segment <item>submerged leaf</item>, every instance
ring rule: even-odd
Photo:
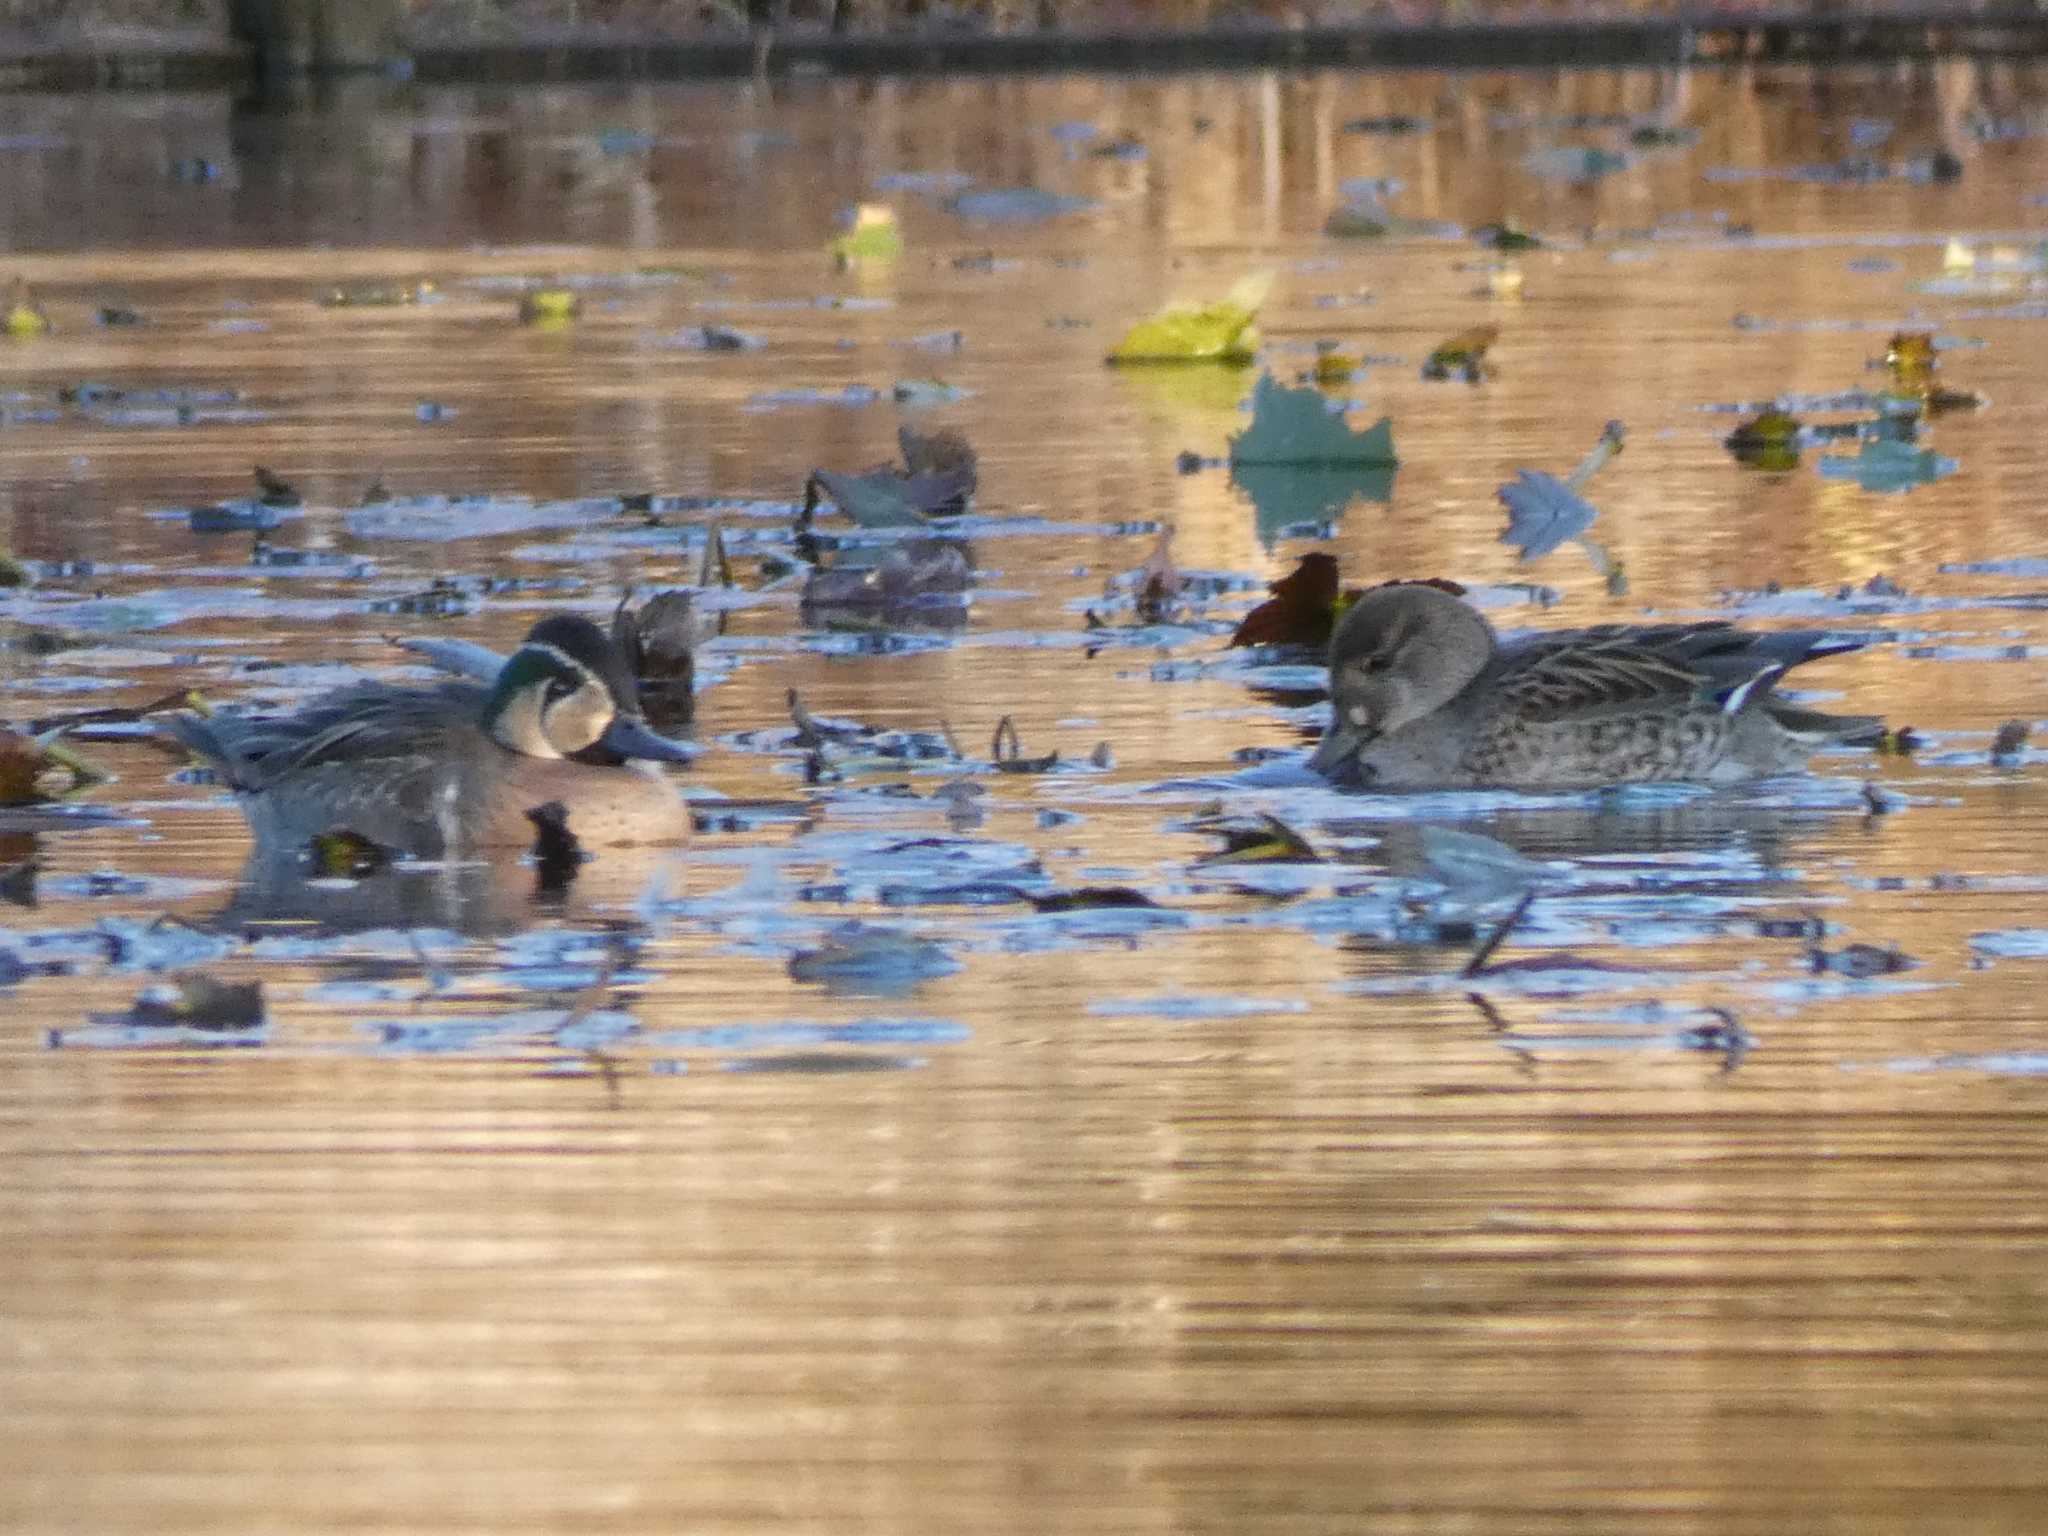
[[[1255,324],[1258,311],[1270,292],[1273,281],[1272,273],[1258,273],[1241,280],[1224,299],[1205,305],[1173,304],[1133,327],[1106,358],[1113,365],[1216,362],[1239,366],[1251,362],[1259,342]]]
[[[393,856],[390,851],[345,828],[335,828],[314,836],[309,840],[308,851],[311,870],[317,878],[360,880],[389,865]]]
[[[1396,465],[1390,420],[1384,418],[1363,432],[1353,430],[1313,387],[1291,388],[1281,384],[1269,374],[1262,374],[1253,391],[1253,423],[1231,439],[1230,459],[1233,465]]]

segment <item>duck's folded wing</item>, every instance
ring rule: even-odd
[[[484,692],[470,684],[451,683],[428,689],[393,689],[372,685],[346,689],[315,701],[295,714],[273,718],[228,714],[176,717],[167,724],[172,734],[197,754],[211,762],[235,789],[259,792],[287,774],[334,762],[387,772],[393,763],[444,758],[456,734],[468,729],[481,710]]]
[[[1711,681],[1696,655],[1713,637],[1708,631],[1726,629],[1726,625],[1643,627],[1612,626],[1530,638],[1504,652],[1493,682],[1495,694],[1512,714],[1534,720],[1554,720],[1696,698]]]
[[[1752,633],[1717,620],[1685,625],[1607,626],[1531,638],[1506,651],[1496,683],[1500,694],[1516,712],[1535,719],[1552,719],[1674,704],[1690,700],[1711,700],[1732,713],[1754,700],[1760,701],[1783,673],[1808,660],[1860,648],[1864,641],[1811,630]]]

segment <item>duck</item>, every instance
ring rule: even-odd
[[[691,750],[647,728],[635,681],[614,640],[588,618],[561,613],[535,623],[489,683],[465,680],[415,687],[366,681],[326,694],[286,717],[181,713],[164,722],[168,733],[214,770],[235,794],[260,847],[296,846],[328,833],[347,832],[385,849],[424,859],[442,859],[534,845],[537,810],[559,804],[569,832],[581,847],[684,842],[691,828],[687,805],[657,765],[690,759]]]
[[[1332,637],[1329,653],[1332,717],[1310,767],[1343,786],[1372,788],[1577,787],[1661,781],[1725,784],[1799,770],[1823,746],[1874,743],[1884,728],[1877,717],[1828,715],[1794,705],[1772,692],[1782,674],[1807,661],[1860,649],[1865,642],[1814,631],[1751,632],[1722,621],[1664,625],[1612,625],[1536,634],[1501,642],[1489,622],[1448,582],[1400,580],[1373,588],[1347,608]]]

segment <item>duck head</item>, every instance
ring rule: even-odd
[[[1329,657],[1332,716],[1322,742],[1311,761],[1312,769],[1327,774],[1343,771],[1365,746],[1443,708],[1478,676],[1494,654],[1495,632],[1478,612],[1442,586],[1425,582],[1392,582],[1370,590],[1346,610],[1332,638]]]
[[[555,759],[576,757],[600,763],[618,763],[631,759],[686,761],[693,755],[685,746],[652,733],[643,719],[636,681],[612,640],[593,622],[576,615],[555,615],[536,623],[499,672],[484,711],[484,730],[502,747],[528,757]]]

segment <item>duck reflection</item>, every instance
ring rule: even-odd
[[[243,865],[230,901],[203,926],[255,936],[284,930],[339,934],[381,929],[440,928],[477,938],[504,937],[543,923],[615,922],[681,883],[684,855],[677,847],[613,847],[566,870],[551,866],[548,857],[514,853],[439,863],[394,862],[343,878],[324,874],[304,850],[258,847]]]

